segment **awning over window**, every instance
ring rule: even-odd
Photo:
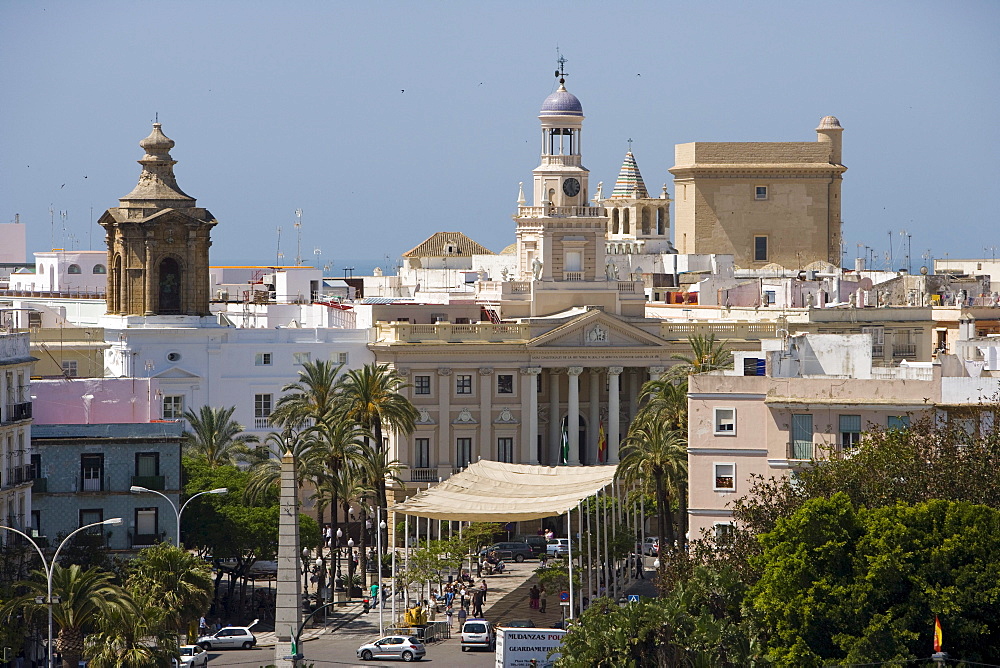
[[[595,494],[613,481],[617,467],[613,465],[552,467],[512,464],[483,460],[472,464],[464,471],[402,503],[391,506],[390,511],[439,520],[497,522],[525,521],[559,515],[575,507],[584,499]]]

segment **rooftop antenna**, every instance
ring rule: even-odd
[[[49,212],[50,214],[50,249],[55,249],[54,223],[54,210],[50,202]]]
[[[560,84],[563,85],[565,81],[565,77],[566,75],[564,67],[566,60],[560,53],[557,46],[557,55],[559,56],[557,59],[558,67],[555,72],[555,77],[558,78]]]
[[[316,259],[316,263],[319,264],[320,260],[320,256],[322,255],[322,251],[320,247],[316,247],[315,249],[314,247],[313,253]]]
[[[280,242],[282,227],[278,225],[276,229],[277,235],[276,260],[275,265],[277,267],[281,265],[281,259],[283,258],[283,254],[280,249]]]
[[[302,263],[301,258],[301,225],[302,209],[295,209],[296,220],[294,227],[296,228],[297,238],[297,249],[296,253],[295,266],[301,266]]]

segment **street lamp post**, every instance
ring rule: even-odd
[[[335,589],[342,587],[343,579],[340,565],[341,553],[341,546],[340,542],[343,535],[342,529],[338,527],[336,534],[337,543],[336,544],[336,559],[335,568],[336,572]]]
[[[383,607],[382,603],[385,599],[383,592],[382,569],[381,555],[382,551],[382,533],[387,527],[384,520],[379,519],[378,523],[377,538],[377,546],[376,565],[378,586],[377,593],[378,599],[377,601],[379,613],[379,628],[380,636],[384,636]],[[381,514],[380,506],[377,510],[377,517],[380,518]]]
[[[347,542],[348,550],[348,576],[346,584],[347,594],[347,600],[350,601],[352,597],[353,575],[353,571],[354,557],[353,548],[355,544],[353,538],[349,537]]]
[[[53,622],[52,607],[53,603],[52,588],[52,581],[54,566],[57,561],[58,555],[64,545],[69,541],[71,537],[83,530],[96,526],[105,525],[122,525],[122,518],[113,518],[111,519],[85,525],[73,531],[65,537],[56,550],[51,561],[46,563],[44,554],[39,546],[31,537],[19,530],[11,527],[0,525],[0,529],[4,529],[20,535],[29,541],[39,554],[47,579],[47,593],[48,623],[47,664],[49,668],[54,668],[53,635]]]
[[[218,488],[211,490],[200,492],[192,496],[178,509],[172,500],[165,494],[156,490],[152,490],[145,487],[132,485],[129,492],[137,494],[142,493],[151,493],[159,495],[168,501],[175,513],[176,517],[176,546],[181,547],[181,539],[180,522],[183,511],[190,502],[199,496],[206,494],[227,494],[228,488]]]

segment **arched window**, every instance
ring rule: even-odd
[[[656,220],[657,234],[661,235],[665,234],[665,209],[659,207],[657,210]]]
[[[626,208],[623,210],[622,227],[622,234],[630,234],[630,210]]]
[[[101,264],[96,264],[93,269],[93,274],[106,274],[107,272],[105,265]]]
[[[643,235],[649,235],[651,223],[650,218],[650,212],[648,208],[644,207],[642,210],[642,218],[641,229]]]
[[[619,211],[617,208],[612,210],[612,234],[618,235],[620,228],[619,219]]]
[[[69,264],[67,271],[68,274],[82,274],[81,269],[79,265],[75,264]]]

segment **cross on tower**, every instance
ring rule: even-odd
[[[559,84],[564,84],[565,80],[564,78],[566,74],[564,70],[566,59],[560,54],[557,60],[558,66],[557,70],[555,71],[555,75],[559,80]],[[558,47],[557,49],[557,55],[559,52]]]
[[[628,152],[631,153],[631,150],[633,141],[630,137],[627,141],[628,143]]]

